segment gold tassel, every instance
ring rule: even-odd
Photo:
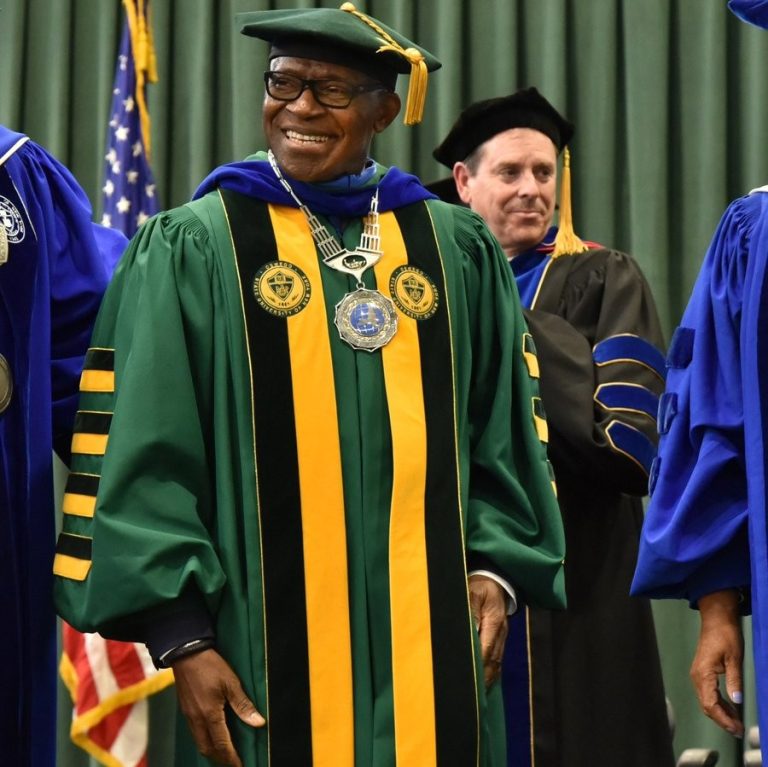
[[[563,255],[580,253],[588,250],[587,246],[575,233],[573,226],[571,196],[570,152],[566,146],[563,153],[563,161],[559,223],[552,258],[556,258]]]
[[[385,44],[378,48],[376,52],[392,51],[406,59],[410,63],[411,68],[404,120],[404,125],[414,125],[420,123],[423,118],[428,82],[428,70],[423,54],[414,48],[405,49],[401,46],[387,33],[371,19],[357,10],[352,2],[346,2],[341,5],[340,10],[351,13],[373,29],[382,37]]]
[[[126,11],[130,32],[132,49],[136,73],[136,102],[139,110],[144,148],[148,162],[150,157],[151,147],[150,118],[145,97],[145,82],[157,82],[156,54],[154,47],[151,25],[147,18],[147,10],[148,0],[122,0]]]

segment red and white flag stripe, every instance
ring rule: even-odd
[[[98,634],[82,634],[63,622],[62,636],[63,646],[60,672],[72,698],[74,706],[71,733],[72,740],[106,767],[147,767],[146,754],[148,739],[148,709],[146,697],[174,683],[171,670],[157,671],[144,645],[106,640]]]

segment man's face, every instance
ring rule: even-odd
[[[306,182],[328,181],[349,173],[359,173],[365,163],[373,136],[386,128],[399,112],[400,101],[396,95],[382,89],[358,94],[346,108],[331,108],[319,104],[308,87],[296,100],[288,102],[273,99],[265,92],[263,108],[263,126],[267,141],[279,164],[291,178]],[[270,62],[270,69],[310,80],[337,80],[353,86],[371,84],[370,79],[358,71],[339,65],[297,57],[277,57]]]
[[[513,257],[540,243],[553,219],[556,199],[556,172],[557,152],[552,140],[539,131],[527,128],[514,128],[495,135],[478,148],[479,158],[474,174],[464,162],[454,165],[454,178],[461,199],[483,218],[507,255]]]

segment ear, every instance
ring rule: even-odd
[[[457,162],[453,168],[453,176],[458,194],[463,203],[469,205],[471,202],[471,194],[470,183],[471,174],[466,165],[462,162]]]
[[[380,133],[386,129],[399,114],[401,107],[400,97],[395,92],[385,91],[379,94],[379,109],[378,116],[373,125],[375,133]]]

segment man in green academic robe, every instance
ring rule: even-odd
[[[536,368],[511,275],[495,242],[477,215],[437,200],[413,177],[369,159],[370,142],[401,110],[394,88],[397,72],[412,72],[406,122],[419,122],[428,72],[440,67],[436,58],[347,3],[340,9],[253,12],[238,17],[242,32],[271,42],[269,70],[265,75],[264,126],[270,151],[218,169],[201,185],[192,203],[152,218],[133,239],[104,301],[86,362],[55,568],[58,610],[79,629],[146,643],[157,665],[174,668],[181,711],[190,726],[177,742],[177,765],[366,766],[503,765],[505,749],[498,678],[508,613],[517,598],[552,608],[563,605],[563,535],[545,448],[546,423],[539,415]]]

